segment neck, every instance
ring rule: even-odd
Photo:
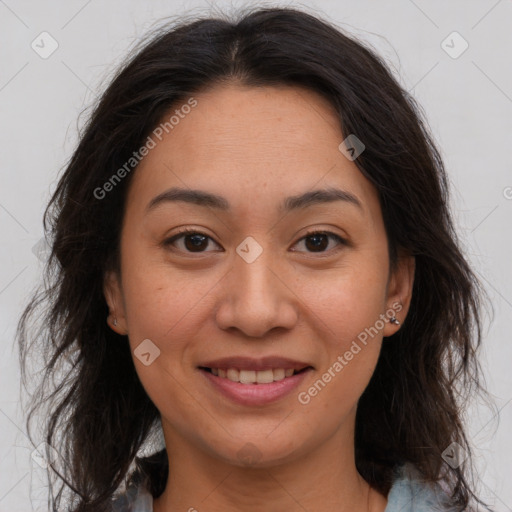
[[[154,501],[153,512],[175,512],[179,511],[216,512],[254,512],[264,510],[268,512],[305,512],[318,512],[328,510],[340,512],[384,512],[387,502],[386,498],[371,488],[358,472],[355,466],[353,432],[339,432],[321,446],[294,459],[278,464],[269,464],[264,467],[242,467],[228,463],[204,452],[164,427],[167,447],[177,447],[169,452],[169,476],[164,493]]]

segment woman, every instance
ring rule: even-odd
[[[51,466],[69,487],[73,510],[202,511],[304,510],[315,511],[475,510],[470,500],[479,501],[468,484],[471,456],[460,415],[471,390],[481,391],[476,350],[479,346],[481,288],[459,248],[448,207],[447,180],[443,164],[413,100],[371,50],[320,19],[295,9],[257,9],[235,21],[207,18],[175,26],[152,38],[120,71],[99,101],[44,216],[53,236],[49,268],[51,285],[26,308],[18,329],[22,357],[28,353],[27,321],[40,303],[51,302],[46,318],[46,378],[54,377],[58,363],[68,362],[69,370],[52,396],[58,401],[50,413],[46,442],[60,454]],[[151,433],[162,433],[165,446],[154,446],[148,440]],[[141,457],[144,443],[155,453]],[[52,501],[56,511],[63,488]],[[63,444],[56,446],[55,435],[63,435]]]

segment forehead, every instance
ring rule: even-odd
[[[194,97],[198,103],[194,109],[173,132],[179,139],[174,138],[177,146],[190,151],[176,151],[175,162],[185,158],[189,163],[206,159],[225,160],[240,169],[240,164],[252,165],[272,161],[274,170],[284,167],[305,157],[312,158],[320,164],[330,160],[328,149],[337,148],[341,134],[337,117],[326,100],[311,91],[289,87],[251,87],[231,85],[216,87]]]
[[[343,139],[338,116],[326,99],[307,89],[287,86],[271,87],[251,87],[235,85],[222,85],[194,95],[196,106],[181,110],[189,98],[175,104],[161,121],[165,122],[175,113],[174,123],[144,158],[138,166],[130,188],[129,201],[148,203],[157,195],[172,187],[202,189],[227,197],[230,204],[248,207],[247,198],[254,207],[256,201],[282,203],[282,196],[296,195],[318,188],[341,188],[360,198],[365,212],[370,215],[378,202],[376,190],[355,165],[340,152],[339,146]]]

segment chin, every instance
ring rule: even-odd
[[[227,448],[220,453],[218,444],[212,447],[216,457],[220,458],[229,465],[245,468],[262,469],[269,468],[292,462],[303,454],[306,448],[304,444],[300,445],[295,441],[289,441],[295,437],[291,435],[287,436],[287,440],[269,439],[268,434],[264,434],[259,437],[255,436],[250,438],[246,436],[244,440],[240,440],[225,447]]]

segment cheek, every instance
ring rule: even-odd
[[[130,336],[134,340],[149,338],[162,347],[165,345],[167,351],[173,352],[186,343],[188,339],[192,339],[195,331],[192,326],[198,321],[199,312],[203,310],[208,299],[204,292],[209,288],[203,279],[202,285],[188,279],[180,278],[180,273],[175,271],[171,273],[168,268],[160,266],[146,266],[144,271],[136,268],[127,279],[125,294],[127,319]],[[172,344],[167,343],[169,339],[173,340]]]
[[[376,325],[380,314],[384,313],[385,309],[386,283],[387,277],[380,265],[360,259],[357,263],[348,262],[341,268],[320,274],[314,278],[306,277],[299,288],[297,294],[305,306],[304,310],[321,330],[318,334],[328,343],[329,351],[335,350],[345,350],[361,334]],[[383,327],[380,321],[376,326],[380,331]]]
[[[354,406],[366,387],[375,369],[381,348],[383,321],[379,316],[385,312],[385,296],[387,276],[380,265],[360,259],[357,265],[340,269],[335,274],[316,282],[314,287],[309,286],[311,281],[302,288],[303,299],[311,311],[310,317],[316,319],[318,346],[321,354],[314,388],[302,389],[310,397],[311,413],[320,414],[330,404],[339,404],[338,413],[330,416],[330,421],[336,422]]]
[[[129,341],[136,371],[145,390],[157,408],[180,422],[186,417],[200,414],[200,407],[195,407],[183,385],[190,377],[186,370],[190,365],[190,355],[194,348],[194,340],[197,335],[197,327],[203,319],[198,317],[204,309],[208,297],[204,297],[204,288],[183,278],[184,273],[170,271],[168,266],[152,263],[140,264],[140,260],[134,259],[125,263],[123,281]],[[150,352],[150,364],[146,365],[138,355]]]

